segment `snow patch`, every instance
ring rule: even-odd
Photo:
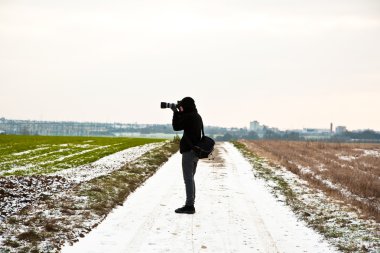
[[[380,151],[376,150],[363,150],[364,154],[364,156],[367,156],[380,157]]]
[[[309,168],[311,167],[307,167],[299,166],[298,167],[301,173],[307,175],[305,174],[309,174],[314,175],[314,172]]]
[[[40,147],[42,148],[38,148],[25,151],[11,154],[14,156],[19,156],[31,153],[32,152],[43,150],[45,150],[49,148],[47,147]]]
[[[339,155],[338,156],[338,157],[340,160],[349,161],[355,160],[357,157],[353,156]]]
[[[335,190],[339,191],[341,194],[349,198],[352,198],[360,202],[365,203],[367,203],[371,200],[364,198],[352,193],[348,188],[344,187],[340,184],[331,182],[331,181],[314,172],[310,167],[304,167],[298,164],[294,163],[297,166],[301,173],[305,175],[311,175],[311,176],[319,181],[329,188]]]
[[[29,164],[30,165],[21,166],[17,166],[12,168],[12,169],[0,172],[0,176],[1,176],[7,173],[13,173],[19,171],[27,170],[31,168],[35,167],[35,165]]]
[[[52,174],[53,175],[65,177],[67,179],[77,183],[90,180],[97,177],[108,174],[113,171],[118,169],[125,164],[134,160],[138,158],[147,152],[153,149],[164,145],[164,142],[155,143],[147,144],[140,146],[129,148],[102,158],[92,163],[64,170],[62,170]]]
[[[26,206],[42,197],[48,196],[59,193],[63,191],[72,187],[72,183],[61,177],[51,176],[34,176],[22,177],[10,176],[8,177],[0,177],[0,189],[2,190],[0,202],[0,224],[1,222],[1,217],[6,217],[17,212]]]

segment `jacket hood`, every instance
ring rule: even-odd
[[[185,113],[186,112],[190,112],[197,111],[194,99],[190,97],[186,97],[184,98],[180,101],[179,105],[183,107]]]

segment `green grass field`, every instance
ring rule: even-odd
[[[141,145],[155,142],[164,141],[163,139],[129,138],[103,137],[77,137],[55,136],[27,136],[5,135],[0,135],[0,176],[15,175],[46,174],[65,169],[93,162],[103,157],[128,148]]]

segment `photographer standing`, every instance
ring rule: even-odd
[[[192,149],[192,147],[200,141],[202,128],[203,125],[201,116],[198,114],[194,100],[190,97],[186,97],[179,101],[177,106],[179,110],[178,112],[176,107],[171,107],[174,113],[172,123],[173,129],[176,131],[184,130],[183,136],[180,142],[180,152],[182,155],[182,168],[186,191],[186,202],[184,206],[175,210],[176,213],[181,213],[194,214],[195,212],[194,204],[195,198],[195,183],[194,178],[198,161],[198,158]]]

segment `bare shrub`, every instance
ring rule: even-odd
[[[34,230],[30,230],[26,232],[21,233],[16,237],[20,240],[22,240],[30,242],[35,242],[40,240],[41,238],[39,234],[35,231]]]

